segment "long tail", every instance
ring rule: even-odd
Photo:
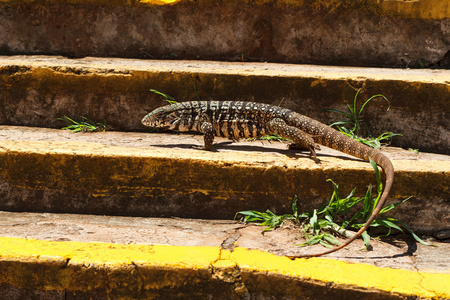
[[[321,144],[362,159],[368,161],[371,159],[379,166],[383,169],[386,177],[386,182],[384,190],[372,214],[361,229],[352,237],[343,244],[337,247],[327,251],[315,254],[307,254],[295,256],[287,256],[291,258],[310,257],[316,257],[332,253],[341,249],[347,246],[362,235],[370,226],[371,224],[377,217],[382,208],[383,208],[393,184],[394,178],[394,169],[390,160],[383,154],[379,151],[369,147],[354,140],[327,126],[316,121],[321,125],[316,124],[319,128],[319,132],[307,132],[310,134],[317,134],[317,142]],[[326,136],[338,137],[329,139]],[[331,132],[333,134],[326,134]]]

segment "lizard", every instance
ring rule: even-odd
[[[242,138],[255,138],[271,134],[275,134],[293,141],[292,148],[297,149],[309,149],[310,157],[318,163],[316,150],[320,150],[319,144],[351,155],[366,161],[372,160],[383,169],[386,179],[384,191],[370,217],[355,235],[339,246],[321,253],[309,254],[302,254],[288,257],[292,259],[302,257],[316,257],[335,252],[347,246],[362,235],[376,218],[383,207],[393,184],[394,178],[394,168],[389,158],[379,151],[356,141],[334,129],[318,121],[288,109],[261,103],[237,101],[191,101],[176,103],[158,108],[149,113],[142,119],[142,123],[147,126],[182,132],[199,132],[204,134],[204,147],[196,147],[205,150],[210,150],[213,144],[215,136],[228,138],[235,140]]]

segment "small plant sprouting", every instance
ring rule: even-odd
[[[153,89],[150,89],[150,91],[156,94],[161,95],[164,99],[164,100],[170,104],[174,104],[179,102],[174,99],[174,98],[169,95],[166,94]],[[197,98],[200,102],[200,97],[197,91],[195,84],[194,85],[194,91]]]
[[[260,226],[268,226],[262,231],[264,232],[269,231],[278,227],[281,226],[286,219],[295,220],[295,218],[293,215],[287,214],[280,216],[275,215],[274,213],[269,210],[263,213],[261,212],[250,210],[252,211],[243,211],[236,213],[235,218],[236,220],[237,215],[240,214],[244,215],[244,220],[243,220],[245,224],[250,223],[259,223]],[[296,202],[296,196],[293,201]]]
[[[177,101],[172,97],[171,96],[166,94],[153,89],[150,89],[150,91],[154,93],[162,96],[166,102],[167,102],[171,105],[172,104],[178,103],[178,101]]]
[[[349,119],[347,120],[335,122],[330,125],[331,127],[335,127],[342,133],[358,141],[371,147],[379,149],[382,141],[387,141],[394,136],[399,136],[402,134],[397,134],[390,132],[386,132],[382,134],[377,137],[373,137],[370,132],[369,127],[366,123],[362,120],[361,115],[366,105],[371,101],[376,98],[381,98],[387,101],[389,105],[387,111],[390,107],[390,102],[385,96],[380,94],[374,95],[364,102],[360,108],[357,107],[357,98],[361,90],[362,89],[358,89],[353,101],[353,107],[347,104],[347,106],[350,112],[349,113],[337,110],[331,109],[326,109],[325,111],[335,112],[345,116]],[[362,125],[366,129],[368,134],[368,138],[361,137],[360,133]],[[351,128],[343,127],[346,125],[350,125]]]
[[[75,120],[66,116],[63,117],[65,118],[58,118],[58,120],[64,121],[71,124],[67,126],[60,129],[67,130],[69,130],[73,132],[105,132],[106,130],[106,120],[102,123],[97,123],[92,121],[85,117],[81,116],[79,120]]]
[[[416,154],[420,154],[419,150],[418,149],[408,148],[408,151],[412,152]]]
[[[284,138],[276,134],[270,134],[272,135],[268,135],[255,138],[250,138],[247,140],[265,140],[270,142],[273,141],[279,141],[277,142],[286,141],[291,141],[290,139]]]
[[[194,83],[194,91],[198,101],[202,101],[201,100],[196,88],[196,86]]]
[[[285,220],[292,220],[302,228],[302,236],[308,240],[300,246],[313,245],[319,243],[325,247],[329,247],[342,244],[336,238],[336,236],[345,236],[345,230],[352,230],[356,231],[363,227],[375,208],[381,195],[382,189],[381,175],[375,163],[370,161],[375,171],[377,182],[376,189],[377,193],[373,195],[373,189],[370,185],[365,195],[361,198],[353,196],[356,190],[354,188],[346,198],[340,198],[339,193],[338,185],[329,179],[333,186],[333,193],[328,203],[324,203],[320,208],[307,213],[299,213],[297,203],[297,196],[294,197],[292,206],[293,214],[287,214],[279,216],[268,210],[264,213],[256,211],[243,211],[236,213],[235,219],[238,214],[244,215],[244,224],[252,222],[258,223],[262,226],[267,226],[263,231],[268,231],[276,228],[282,225]],[[389,217],[384,218],[377,218],[371,225],[371,227],[384,227],[388,229],[387,237],[391,232],[393,228],[403,232],[403,227],[413,236],[416,241],[426,245],[431,245],[422,240],[407,226],[399,220]],[[381,209],[379,216],[391,210],[410,199],[409,198],[387,206]],[[367,249],[370,249],[370,237],[366,230],[362,235],[364,241]],[[361,203],[363,207],[353,213],[355,205]]]

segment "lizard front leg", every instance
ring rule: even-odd
[[[313,138],[308,134],[293,126],[289,126],[283,119],[279,118],[274,118],[268,123],[268,127],[271,132],[285,138],[289,139],[293,141],[296,148],[306,149],[310,150],[310,155],[317,163],[318,161],[316,155],[316,150],[320,150],[320,146],[314,142]]]
[[[210,150],[213,144],[214,140],[214,129],[211,123],[209,122],[203,122],[200,127],[200,132],[204,133],[204,147],[194,147],[194,148],[202,150]]]

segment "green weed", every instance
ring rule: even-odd
[[[276,134],[270,134],[272,135],[268,135],[255,138],[250,138],[247,140],[265,140],[270,142],[273,141],[279,141],[277,142],[286,141],[292,141],[290,140],[282,137]]]
[[[342,244],[335,238],[338,236],[345,237],[345,231],[348,230],[356,231],[363,227],[375,208],[381,196],[383,186],[380,173],[375,163],[370,161],[375,171],[377,183],[375,195],[373,189],[370,185],[363,197],[358,197],[354,196],[356,188],[345,198],[339,197],[339,186],[330,179],[327,180],[333,184],[333,193],[328,203],[324,203],[320,208],[306,213],[299,213],[297,203],[297,196],[294,197],[292,207],[293,214],[287,214],[279,216],[268,210],[264,213],[256,211],[243,211],[236,213],[235,219],[239,213],[244,216],[243,223],[258,223],[262,226],[267,226],[264,231],[272,230],[282,225],[285,220],[292,220],[302,228],[302,236],[308,240],[300,246],[313,245],[318,243],[326,247]],[[371,225],[371,227],[385,227],[388,231],[385,236],[388,236],[394,228],[402,232],[404,228],[413,236],[416,241],[426,245],[430,245],[422,240],[407,226],[402,222],[396,219],[390,217],[382,218],[378,217]],[[391,210],[410,199],[408,198],[399,202],[384,207],[380,212],[379,216]],[[365,231],[362,236],[367,249],[370,249],[370,235]],[[360,206],[358,210],[357,205]]]
[[[419,150],[418,149],[408,148],[408,151],[412,152],[416,154],[420,154]]]
[[[150,91],[156,94],[161,95],[164,99],[164,100],[170,104],[174,104],[179,102],[174,99],[174,98],[169,95],[166,94],[153,89],[150,89]],[[196,96],[198,100],[199,101],[200,101],[200,97],[197,91],[196,86],[194,83],[194,91]]]
[[[358,89],[353,101],[353,106],[347,105],[350,113],[332,109],[326,109],[325,111],[335,112],[343,115],[349,119],[332,123],[330,126],[333,127],[333,126],[342,133],[354,139],[371,147],[380,149],[382,142],[386,142],[394,136],[398,136],[402,134],[399,134],[390,132],[386,132],[382,134],[377,137],[373,137],[366,122],[365,123],[361,116],[363,111],[366,105],[374,99],[381,98],[387,101],[389,105],[387,110],[391,109],[390,108],[390,103],[388,99],[383,95],[379,94],[371,97],[363,103],[362,107],[357,107],[357,98],[361,90],[362,89]],[[361,130],[363,126],[367,132],[368,138],[363,138],[361,135]]]
[[[173,104],[178,103],[178,101],[177,101],[172,97],[171,96],[166,94],[153,89],[150,89],[150,91],[163,97],[165,101],[169,103],[170,105]]]
[[[202,101],[201,100],[196,88],[196,86],[194,83],[194,91],[198,101]]]
[[[237,215],[240,214],[244,215],[244,224],[251,223],[258,223],[262,226],[268,226],[262,231],[264,232],[269,231],[278,227],[281,226],[286,219],[295,220],[296,218],[292,215],[288,214],[280,216],[275,215],[274,213],[268,210],[264,213],[256,211],[250,210],[252,211],[243,211],[236,213],[235,218],[236,220]]]
[[[105,123],[97,123],[88,119],[88,118],[81,116],[79,120],[75,120],[66,116],[63,117],[65,118],[58,118],[58,120],[64,121],[71,124],[67,126],[60,129],[67,130],[69,130],[73,132],[105,132],[106,130],[106,121],[103,122]]]

